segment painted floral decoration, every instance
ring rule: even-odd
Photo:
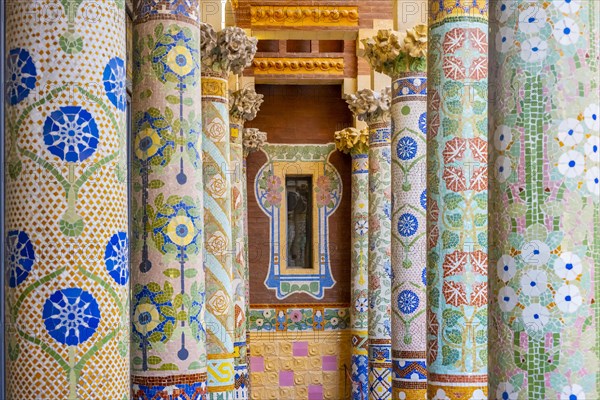
[[[105,260],[104,260],[107,271],[116,283],[123,286],[127,284],[129,277],[129,269],[128,252],[129,248],[127,234],[124,232],[118,232],[111,237],[105,248]]]
[[[317,178],[315,190],[317,206],[320,208],[325,207],[329,208],[333,208],[337,200],[338,194],[337,192],[339,188],[337,180],[332,171],[326,170],[325,174]]]
[[[25,280],[30,273],[35,262],[35,254],[33,244],[26,232],[14,230],[8,232],[6,239],[6,247],[7,275],[8,283],[11,288],[15,288]]]
[[[264,205],[266,208],[275,207],[280,207],[282,199],[282,193],[284,189],[282,185],[282,182],[280,177],[273,175],[273,171],[269,170],[263,174],[259,181],[259,188],[266,191],[264,192],[265,200]]]
[[[87,159],[95,153],[99,144],[99,132],[97,124],[91,114],[84,108],[77,106],[64,106],[52,112],[46,119],[43,128],[43,134],[44,142],[50,152],[64,161],[71,162],[81,162]]]
[[[45,327],[49,335],[59,343],[70,346],[77,346],[83,343],[91,337],[96,331],[100,322],[101,316],[98,304],[95,298],[88,292],[79,288],[66,288],[55,292],[44,303],[42,315]]]
[[[123,111],[126,109],[126,80],[125,63],[120,57],[115,57],[110,59],[105,68],[103,74],[103,81],[106,95],[110,101],[118,110]]]
[[[11,105],[15,105],[27,98],[31,91],[35,88],[37,80],[37,70],[34,62],[29,52],[25,49],[19,48],[15,48],[9,52],[6,63],[6,96],[7,100]]]

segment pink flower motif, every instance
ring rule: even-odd
[[[272,175],[267,178],[267,187],[269,191],[278,190],[281,185],[281,179],[277,176]]]
[[[290,317],[291,321],[296,323],[301,321],[302,319],[302,313],[298,310],[294,310],[290,313]]]
[[[316,196],[317,198],[317,204],[319,207],[323,207],[328,205],[331,201],[332,200],[331,193],[327,191],[319,191]]]
[[[266,195],[267,200],[271,205],[276,206],[280,204],[282,199],[281,193],[276,191],[268,191]]]
[[[329,177],[325,175],[321,176],[317,179],[317,187],[318,187],[324,191],[330,191],[331,189],[331,181]]]

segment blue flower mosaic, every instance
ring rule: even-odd
[[[426,209],[427,207],[427,191],[426,189],[421,193],[420,198],[420,204],[423,209]]]
[[[163,157],[159,165],[164,166],[167,162],[165,155],[165,149],[168,147],[175,148],[175,142],[172,140],[165,140],[165,137],[170,135],[171,127],[167,121],[160,113],[157,109],[150,109],[146,112],[142,113],[137,116],[134,130],[135,134],[134,147],[133,151],[137,159],[148,162],[157,157]]]
[[[425,268],[423,268],[422,273],[422,277],[421,275],[422,282],[424,286],[427,286],[427,269]]]
[[[416,311],[419,306],[420,301],[418,295],[413,292],[414,291],[408,290],[404,290],[399,293],[397,300],[398,305],[398,309],[404,314],[410,314]]]
[[[132,322],[133,328],[132,333],[142,339],[140,343],[140,348],[143,349],[149,344],[147,340],[154,342],[164,341],[169,338],[164,328],[167,323],[172,325],[176,324],[175,313],[170,297],[158,288],[155,288],[153,283],[152,287],[146,286],[136,289],[136,293],[134,293],[134,304]],[[159,335],[152,335],[157,332]]]
[[[164,221],[154,227],[153,232],[154,236],[162,236],[162,245],[160,250],[165,253],[169,252],[170,248],[177,249],[185,249],[189,251],[189,245],[197,246],[195,250],[198,250],[198,241],[201,237],[202,229],[202,220],[200,212],[194,204],[192,198],[184,197],[182,200],[166,208],[169,212],[168,214],[159,212],[156,217],[156,221]],[[187,252],[182,257],[188,258]]]
[[[7,58],[6,67],[6,94],[7,100],[11,105],[15,105],[27,98],[31,91],[35,88],[37,80],[37,70],[34,62],[29,52],[25,49],[19,48],[15,48],[10,51]]]
[[[64,161],[71,162],[82,162],[94,154],[97,149],[99,142],[99,131],[96,122],[90,113],[82,107],[76,106],[66,106],[54,111],[46,118],[43,128],[43,134],[44,142],[50,152]]]
[[[401,236],[406,237],[412,236],[417,232],[419,225],[417,218],[413,214],[407,213],[403,213],[400,217],[398,221],[398,232]]]
[[[419,118],[418,124],[420,131],[424,134],[426,134],[427,130],[427,113],[425,112],[421,114]]]
[[[406,161],[412,159],[416,156],[418,147],[417,143],[412,137],[405,136],[400,139],[397,144],[397,155],[400,160]]]
[[[98,304],[96,300],[90,293],[79,288],[67,288],[54,292],[45,302],[42,315],[46,329],[51,337],[61,344],[72,346],[76,346],[81,344],[88,340],[97,330],[101,316]]]
[[[187,85],[184,79],[192,85],[196,84],[197,79],[194,79],[200,70],[200,56],[198,51],[189,31],[172,26],[158,40],[152,54],[152,61],[153,67],[159,79],[163,82],[167,82],[171,81],[178,82],[180,89],[185,89]],[[185,78],[193,78],[190,80]]]
[[[103,81],[106,94],[111,103],[120,111],[124,111],[126,108],[126,80],[125,63],[120,57],[115,57],[110,59],[105,68],[103,74]]]
[[[128,240],[126,232],[118,232],[111,237],[105,248],[105,265],[109,274],[115,281],[118,285],[126,285],[128,281],[129,277],[128,250]]]
[[[8,281],[9,287],[14,288],[23,282],[29,275],[35,262],[35,254],[33,245],[27,233],[20,231],[14,230],[8,232],[6,239],[6,253]]]

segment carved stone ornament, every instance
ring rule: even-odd
[[[240,90],[230,93],[230,115],[232,120],[243,121],[250,121],[255,118],[264,100],[264,95],[256,93],[255,88],[245,88]]]
[[[353,114],[360,120],[368,123],[380,120],[388,120],[390,117],[391,95],[391,87],[387,87],[380,92],[369,89],[363,89],[353,94],[345,95],[344,98]]]
[[[366,153],[368,150],[368,142],[369,138],[368,133],[368,129],[359,130],[358,128],[351,127],[335,132],[334,137],[337,150],[347,154],[349,153],[354,154]]]
[[[245,128],[243,132],[243,139],[244,157],[247,157],[251,153],[257,151],[266,143],[267,139],[267,134],[261,131],[257,128]]]
[[[227,27],[217,33],[210,24],[201,23],[201,48],[202,64],[204,68],[226,75],[230,72],[237,75],[241,73],[243,69],[251,65],[252,61],[257,50],[258,39],[247,36],[244,30],[238,27]]]

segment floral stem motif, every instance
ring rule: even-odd
[[[142,232],[143,242],[142,253],[142,260],[140,263],[139,268],[142,273],[146,273],[150,271],[152,267],[152,263],[149,259],[148,238],[148,231],[146,227],[148,223],[148,216],[146,204],[148,203],[148,160],[144,160],[142,163],[142,169],[141,173],[142,179],[142,214],[143,212],[141,228]]]
[[[180,151],[181,158],[180,159],[180,171],[175,178],[180,185],[184,185],[187,181],[187,177],[184,171],[184,159],[183,161],[184,153],[184,145],[183,116],[183,82],[180,81],[179,86],[179,92],[180,96],[179,101],[179,106],[180,136],[181,140]]]
[[[68,54],[75,54],[81,52],[83,49],[83,39],[76,31],[75,21],[78,9],[83,0],[61,0],[67,19],[67,32],[63,34],[59,37],[59,45],[64,52]]]
[[[75,368],[76,362],[76,358],[77,346],[69,346],[68,353],[69,365],[70,369],[69,374],[69,400],[78,400],[77,391],[78,374]]]
[[[555,370],[558,366],[560,362],[560,333],[552,333],[552,350],[547,350],[546,341],[545,337],[528,337],[526,348],[524,351],[521,342],[521,332],[514,332],[514,361],[516,366],[524,371],[527,371],[528,399],[539,398],[545,398],[545,388],[546,390],[545,378],[546,374]],[[534,369],[529,366],[533,363],[537,368]]]

